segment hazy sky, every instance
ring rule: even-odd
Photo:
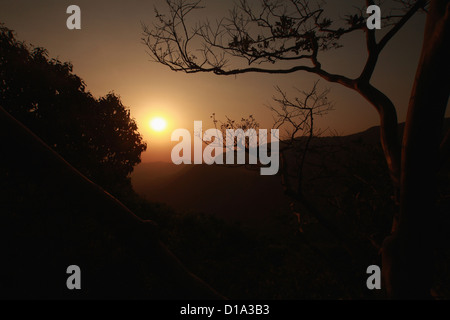
[[[235,77],[222,77],[209,74],[192,74],[176,73],[161,65],[150,62],[145,47],[141,42],[142,33],[141,22],[149,24],[155,19],[154,6],[166,8],[163,0],[75,0],[71,1],[55,0],[0,0],[0,19],[7,27],[16,31],[18,39],[49,50],[50,56],[73,63],[75,73],[85,80],[88,88],[97,98],[113,91],[120,95],[124,104],[130,108],[148,145],[148,150],[143,156],[143,161],[169,160],[171,147],[176,143],[170,142],[170,133],[176,128],[193,129],[193,120],[203,120],[204,130],[213,126],[209,117],[214,111],[219,118],[226,116],[238,119],[253,113],[263,128],[270,128],[272,124],[271,111],[264,105],[271,104],[275,84],[288,91],[294,87],[309,89],[316,77],[303,73],[279,75],[246,74]],[[419,15],[410,21],[385,49],[378,64],[373,83],[390,97],[396,105],[400,121],[404,121],[410,92],[419,57],[425,19],[424,15]],[[316,122],[323,128],[330,128],[342,134],[350,134],[378,124],[378,116],[375,110],[356,93],[339,85],[334,85],[321,81],[321,86],[331,88],[330,99],[336,102],[336,110]],[[330,72],[339,72],[351,78],[358,75],[366,59],[363,32],[345,38],[344,48],[323,55],[322,61],[325,69]],[[214,0],[204,0],[207,9],[193,20],[225,13],[232,5],[232,1]],[[67,30],[66,25],[66,8],[72,4],[80,5],[82,16],[82,30]],[[359,0],[329,0],[329,4],[333,14],[342,16],[354,5],[366,2]],[[149,120],[157,114],[168,119],[170,127],[163,133],[153,133],[149,128]]]

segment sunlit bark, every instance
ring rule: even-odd
[[[393,235],[386,240],[383,247],[383,268],[386,288],[388,295],[392,298],[429,298],[432,281],[433,250],[434,238],[437,230],[436,189],[436,179],[439,166],[439,151],[441,142],[443,121],[448,100],[450,87],[449,75],[450,69],[449,57],[450,27],[449,21],[450,5],[449,0],[433,0],[427,19],[422,52],[409,105],[403,141],[402,150],[400,192],[400,214],[398,223],[393,229]]]

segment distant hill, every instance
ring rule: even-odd
[[[261,176],[259,170],[249,170],[243,167],[229,167],[222,165],[175,165],[171,163],[157,162],[153,163],[143,163],[137,166],[132,175],[132,183],[135,191],[150,201],[165,203],[182,213],[191,211],[209,213],[226,220],[254,226],[269,225],[279,222],[280,215],[290,213],[290,199],[284,195],[280,176]],[[378,187],[382,189],[391,186],[379,139],[379,127],[375,126],[359,133],[345,136],[314,138],[307,156],[304,172],[307,190],[317,201],[321,205],[325,206],[330,197],[343,194],[350,191],[356,194],[364,187]],[[287,163],[294,167],[296,156],[294,152],[289,152]],[[404,122],[399,125],[400,136],[403,132]],[[302,140],[298,142],[301,149]],[[447,118],[446,127],[450,123]]]
[[[193,211],[213,214],[225,220],[258,225],[262,223],[266,224],[271,212],[276,212],[280,210],[287,211],[289,207],[288,198],[283,194],[278,176],[261,176],[258,170],[249,170],[243,167],[229,167],[220,165],[181,165],[177,166],[171,163],[145,163],[137,166],[132,176],[132,182],[135,190],[149,200],[168,204],[178,211],[184,212]]]

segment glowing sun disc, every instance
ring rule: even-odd
[[[158,118],[153,118],[150,123],[150,127],[154,130],[158,132],[159,132],[165,129],[167,125],[166,121],[162,118]]]

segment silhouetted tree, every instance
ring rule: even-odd
[[[249,1],[243,0],[230,12],[230,16],[218,21],[214,24],[209,22],[188,25],[188,15],[193,11],[202,8],[201,1],[178,1],[166,0],[169,8],[167,15],[156,11],[157,21],[151,29],[144,26],[144,41],[153,60],[167,66],[172,70],[190,73],[209,72],[219,75],[234,75],[251,72],[267,74],[284,74],[302,71],[314,74],[330,82],[338,83],[357,92],[373,105],[380,117],[380,138],[392,182],[396,191],[396,199],[400,206],[399,214],[394,217],[392,235],[383,245],[383,269],[386,291],[391,298],[429,298],[432,275],[432,239],[436,229],[436,212],[434,204],[436,187],[435,180],[438,168],[448,144],[448,138],[441,143],[443,119],[448,99],[450,82],[448,78],[449,66],[449,0],[392,0],[390,10],[387,3],[383,3],[383,24],[382,33],[367,28],[364,8],[346,16],[345,21],[337,22],[327,17],[319,1],[299,0],[273,1],[261,0],[258,6],[251,5]],[[402,146],[399,141],[397,114],[393,102],[382,92],[370,83],[381,52],[405,24],[419,11],[428,12],[421,60],[411,96],[405,132]],[[326,71],[320,61],[320,52],[339,48],[341,37],[358,30],[364,31],[368,57],[359,77],[352,78]],[[377,4],[372,0],[365,0],[366,6]]]
[[[307,154],[309,150],[312,139],[319,136],[323,133],[320,129],[315,128],[314,124],[316,117],[325,115],[333,109],[333,102],[327,99],[330,89],[318,90],[318,81],[316,81],[310,90],[306,91],[297,89],[299,96],[294,98],[289,97],[281,88],[277,87],[278,97],[273,98],[277,105],[270,107],[274,115],[274,128],[285,130],[284,136],[280,137],[282,140],[280,151],[282,180],[285,191],[285,193],[295,199],[303,196],[303,171]],[[295,168],[289,168],[286,155],[289,150],[295,152]],[[292,179],[295,185],[293,186],[291,181]]]
[[[114,92],[96,100],[88,91],[82,79],[73,73],[73,68],[70,63],[48,58],[46,49],[31,47],[16,39],[13,31],[0,24],[0,105],[39,136],[49,145],[84,174],[110,191],[115,192],[130,184],[129,176],[134,166],[140,162],[140,154],[147,149],[135,122],[130,116],[130,112],[122,103],[119,97]]]
[[[334,103],[328,99],[329,89],[319,90],[318,85],[319,81],[316,81],[310,90],[306,91],[297,89],[298,97],[292,98],[278,86],[276,88],[277,96],[272,97],[276,105],[269,105],[274,120],[273,128],[280,130],[280,148],[279,153],[281,166],[280,171],[283,186],[287,195],[291,197],[294,201],[302,197],[303,181],[303,170],[307,154],[313,137],[318,137],[323,133],[322,130],[314,127],[314,122],[316,117],[325,115],[333,109]],[[240,122],[226,117],[226,121],[218,120],[214,112],[211,117],[216,129],[220,130],[224,139],[223,143],[225,151],[234,151],[241,147],[248,153],[250,137],[255,139],[255,141],[259,141],[259,133],[258,135],[259,124],[252,114],[247,118],[242,118]],[[238,136],[233,145],[233,150],[227,150],[226,141],[228,135],[226,129],[236,130],[241,129],[244,131],[251,130],[255,130],[254,137],[250,134],[248,138]],[[286,158],[288,152],[294,152],[295,166],[289,165]],[[256,167],[252,165],[245,165],[250,169]],[[208,141],[203,141],[207,144],[212,143]]]

